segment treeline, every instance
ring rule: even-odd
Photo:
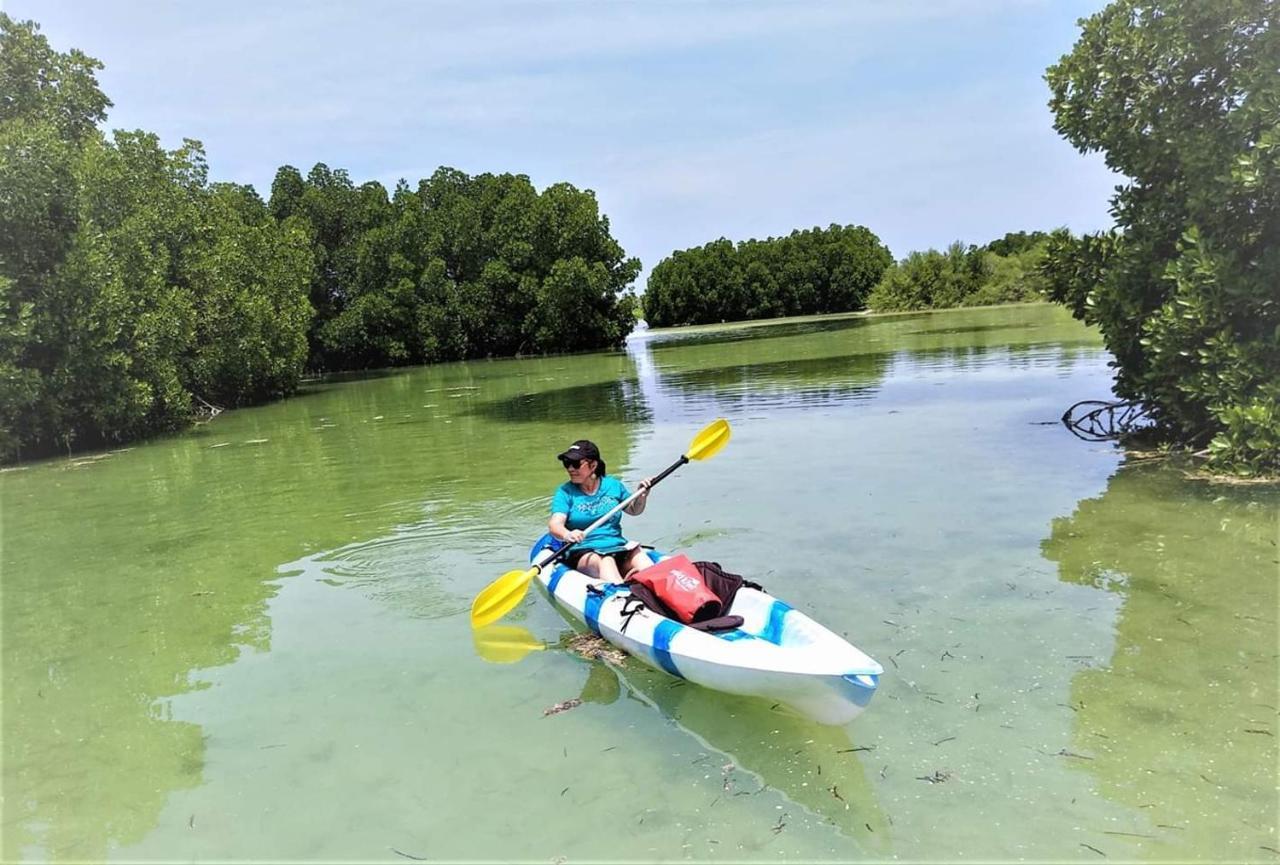
[[[656,266],[649,277],[643,303],[645,318],[654,327],[851,311],[864,308],[866,296],[892,262],[891,254],[875,234],[865,227],[833,225],[826,229],[798,230],[785,237],[735,243],[723,238],[700,247],[675,252]]]
[[[724,238],[702,246],[676,252],[653,268],[643,299],[644,316],[651,326],[668,326],[864,310],[883,311],[921,310],[1045,300],[1049,282],[1042,268],[1050,236],[1043,231],[1013,232],[981,247],[956,242],[944,251],[913,252],[897,263],[875,234],[862,226],[836,226],[795,232],[785,237],[734,243]]]
[[[930,250],[912,253],[889,268],[866,299],[867,308],[878,312],[935,309],[1044,300],[1049,281],[1042,269],[1050,235],[1040,231],[1024,232],[1019,231],[980,247],[955,242],[944,251]]]
[[[57,53],[31,22],[17,22],[0,12],[0,461],[120,442],[183,427],[202,411],[261,402],[294,392],[305,370],[325,371],[504,355],[584,350],[618,345],[633,324],[633,298],[623,294],[640,269],[611,236],[592,193],[559,183],[539,193],[523,175],[471,176],[444,167],[412,189],[402,181],[391,195],[376,182],[355,186],[344,172],[318,165],[305,177],[289,166],[279,169],[267,204],[252,187],[212,182],[198,141],[168,152],[146,131],[101,133],[109,102],[94,77],[103,65],[77,50]]]
[[[269,207],[278,222],[300,219],[311,227],[316,273],[308,294],[315,313],[309,332],[312,370],[341,370],[522,354],[578,351],[619,345],[634,325],[633,296],[621,292],[634,281],[640,267],[610,235],[608,219],[600,215],[594,195],[561,182],[539,193],[526,176],[483,174],[475,177],[444,167],[412,189],[402,181],[391,196],[377,182],[355,186],[345,173],[317,164],[304,179],[292,166],[280,168],[273,183]]]

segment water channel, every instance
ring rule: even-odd
[[[1073,401],[1109,396],[1110,368],[1099,337],[1054,306],[1031,306],[876,317],[852,316],[635,334],[622,353],[443,365],[314,383],[293,400],[226,414],[185,434],[128,448],[18,466],[0,473],[4,861],[343,860],[519,861],[1186,860],[1280,861],[1276,834],[1280,489],[1214,484],[1073,436],[1056,421]],[[558,648],[572,629],[537,591],[508,619],[550,646],[510,664],[490,664],[474,651],[466,615],[476,591],[523,562],[563,473],[553,455],[579,436],[598,441],[612,471],[633,482],[670,464],[705,423],[725,416],[734,438],[714,459],[684,467],[654,493],[647,512],[624,523],[629,535],[740,571],[853,641],[887,668],[871,708],[847,727],[820,727],[760,701],[704,691],[630,661],[617,668]],[[582,705],[547,717],[545,709],[573,697]]]

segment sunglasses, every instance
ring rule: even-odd
[[[567,469],[578,469],[584,461],[583,459],[560,459],[562,465]]]

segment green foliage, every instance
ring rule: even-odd
[[[1021,247],[1004,247],[1012,250],[1002,255],[991,251],[986,254],[986,278],[979,288],[965,299],[961,305],[971,306],[1044,301],[1048,287],[1048,281],[1041,268],[1045,257],[1048,236],[1037,232],[1040,236],[1034,244]]]
[[[1049,236],[1046,232],[1038,231],[1027,232],[1022,231],[1006,233],[1001,239],[987,243],[985,250],[1000,256],[1015,256],[1042,246]]]
[[[272,215],[280,222],[296,216],[310,230],[315,264],[314,277],[309,288],[310,302],[316,313],[309,336],[312,351],[309,365],[314,368],[343,368],[360,363],[346,363],[325,348],[332,340],[324,335],[324,327],[359,296],[359,270],[363,235],[389,221],[391,207],[385,188],[374,182],[356,188],[345,170],[332,170],[321,162],[314,166],[304,181],[293,166],[283,166],[277,172],[269,205]]]
[[[31,23],[19,24],[0,14],[0,76],[6,97],[0,100],[0,459],[123,441],[178,428],[190,421],[194,394],[225,405],[239,405],[290,391],[301,375],[310,310],[305,294],[312,268],[306,233],[296,224],[277,225],[251,188],[208,185],[204,154],[196,141],[166,152],[153,134],[119,131],[108,141],[96,128],[108,103],[91,74],[101,64],[77,52],[55,53]]]
[[[594,195],[562,182],[539,193],[525,175],[469,175],[443,167],[413,190],[401,182],[390,201],[377,183],[354,187],[344,172],[317,165],[305,179],[291,166],[281,168],[274,183],[270,209],[278,217],[296,216],[310,226],[318,268],[309,293],[317,313],[312,332],[312,366],[332,370],[523,354],[590,350],[618,346],[634,324],[634,298],[622,292],[638,274],[639,262],[628,258],[610,234],[608,220],[600,215]]]
[[[16,121],[50,126],[61,140],[77,141],[95,133],[97,123],[106,118],[105,110],[112,104],[99,89],[94,72],[102,68],[101,62],[74,49],[65,54],[54,51],[34,21],[19,22],[0,11],[0,95],[0,126]]]
[[[210,402],[224,406],[246,405],[288,394],[296,390],[307,356],[307,332],[313,312],[307,296],[313,272],[313,260],[309,250],[309,232],[301,222],[292,218],[277,224],[251,187],[215,183],[205,197],[196,234],[184,251],[186,281],[196,307],[195,343],[186,363],[184,380],[194,392]]]
[[[933,250],[912,252],[901,262],[890,267],[867,298],[867,306],[874,311],[904,311],[960,306],[984,284],[988,276],[988,257],[982,250],[956,241],[944,253]]]
[[[650,274],[643,302],[648,322],[656,327],[862,310],[868,292],[892,262],[892,256],[875,235],[865,227],[833,225],[826,229],[796,230],[786,237],[744,241],[736,246],[725,238],[693,249],[678,251],[658,264]]]
[[[1209,450],[1215,465],[1243,473],[1280,472],[1280,293],[1280,104],[1280,34],[1271,0],[1119,0],[1082,23],[1082,34],[1072,52],[1048,70],[1056,129],[1082,152],[1101,151],[1110,167],[1130,178],[1112,200],[1118,230],[1109,234],[1076,239],[1062,233],[1052,240],[1045,266],[1053,297],[1099,328],[1117,363],[1116,391],[1120,396],[1147,402],[1170,440]]]
[[[1016,232],[983,247],[967,246],[957,240],[943,252],[932,250],[911,253],[902,261],[889,268],[866,300],[868,307],[877,312],[920,310],[1036,301],[1043,299],[1049,283],[1040,268],[1050,236],[1042,232]]]

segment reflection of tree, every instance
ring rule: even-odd
[[[1116,625],[1116,649],[1105,666],[1082,670],[1072,681],[1072,707],[1076,709],[1074,750],[1092,759],[1075,761],[1096,777],[1104,796],[1142,810],[1158,840],[1147,851],[1165,857],[1192,849],[1230,858],[1256,858],[1259,845],[1274,844],[1275,817],[1280,803],[1276,792],[1277,735],[1277,535],[1280,495],[1275,489],[1213,487],[1189,482],[1169,468],[1136,465],[1120,469],[1100,498],[1082,501],[1070,517],[1057,519],[1042,546],[1045,556],[1057,562],[1062,580],[1108,588],[1126,598]]]
[[[766,405],[776,408],[832,407],[873,397],[899,362],[963,371],[989,364],[994,351],[1008,352],[1011,367],[1047,362],[1068,367],[1082,355],[1095,355],[1098,336],[1075,321],[1064,311],[1045,304],[1004,309],[963,310],[881,317],[850,317],[655,332],[636,337],[628,344],[639,371],[640,388],[651,414],[660,420],[690,419],[712,413],[741,411]]]
[[[476,413],[497,421],[512,423],[544,422],[572,418],[586,429],[604,424],[641,423],[651,420],[631,378],[519,393],[502,399],[488,398],[474,409]]]

